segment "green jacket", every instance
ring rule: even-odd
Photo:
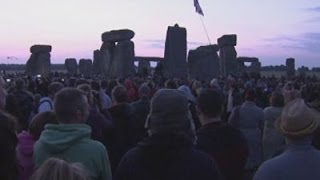
[[[90,139],[91,129],[90,127],[84,124],[67,124],[51,125],[45,125],[45,129],[42,133],[39,139],[34,146],[34,151],[33,158],[36,168],[40,166],[46,159],[53,157],[63,159],[69,162],[76,163],[81,163],[87,170],[93,180],[111,180],[112,178],[111,170],[109,160],[106,149],[100,142],[96,141]]]

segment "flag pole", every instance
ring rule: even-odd
[[[207,31],[206,27],[200,14],[199,13],[199,17],[201,22],[206,34],[209,44],[210,45],[212,45],[211,42],[210,38]]]

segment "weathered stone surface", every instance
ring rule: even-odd
[[[102,38],[101,36],[103,42],[118,42],[132,39],[133,38],[135,34],[134,31],[127,29],[122,29],[120,30],[115,30],[106,32],[102,34]]]
[[[261,64],[258,58],[254,57],[238,57],[237,59],[238,65],[238,69],[239,73],[249,73],[251,75],[255,76],[260,75],[261,69]],[[251,65],[247,67],[245,66],[245,62],[247,62],[251,63]]]
[[[77,74],[78,70],[78,67],[76,59],[72,58],[67,58],[65,61],[65,66],[69,75],[73,75]]]
[[[115,47],[114,52],[114,56],[112,60],[111,65],[109,69],[110,76],[112,77],[116,77],[123,78],[134,75],[135,74],[134,57],[134,43],[131,41],[120,41]]]
[[[293,58],[289,58],[286,60],[287,76],[289,78],[291,78],[295,76],[295,59]]]
[[[205,80],[207,81],[219,76],[220,72],[219,58],[217,52],[217,45],[211,45],[207,46],[203,46],[199,47],[195,50],[189,50],[188,61],[189,77],[201,80]]]
[[[95,50],[93,54],[93,74],[97,75],[104,74],[103,69],[104,66],[103,61],[103,54],[99,51],[101,50]]]
[[[50,53],[52,49],[52,46],[48,45],[33,45],[32,47],[31,45],[30,52],[33,53]]]
[[[32,75],[32,76],[40,74],[43,76],[47,76],[50,72],[50,64],[51,66],[50,60],[50,56],[51,46],[47,45],[35,45],[31,47],[30,50],[32,53],[29,59],[26,64],[27,68],[26,67],[26,72],[28,75]]]
[[[236,46],[237,44],[237,35],[233,34],[229,35],[224,35],[218,39],[218,44],[220,47],[229,46]]]
[[[164,65],[164,75],[169,78],[177,78],[186,77],[187,75],[187,64],[186,60],[187,48],[187,32],[185,28],[181,28],[176,23],[176,25],[172,27],[168,26],[165,47],[165,53],[163,65]]]
[[[236,59],[237,55],[237,53],[234,46],[225,46],[220,48],[220,64],[222,68],[221,70],[222,74],[226,75],[233,74],[231,75],[236,75],[238,72],[238,64]]]
[[[101,57],[102,55],[101,68],[102,68],[101,70],[104,76],[107,77],[111,77],[112,64],[114,57],[114,55],[115,43],[112,43],[104,42],[101,47],[100,49]]]
[[[86,77],[90,77],[92,73],[92,60],[90,59],[80,59],[79,64],[79,68],[80,74],[81,74]]]

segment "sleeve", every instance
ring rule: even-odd
[[[100,173],[101,171],[100,178],[98,179],[105,180],[112,180],[112,173],[109,159],[108,154],[105,148],[102,148],[105,150],[102,152],[101,165],[101,169]]]
[[[237,115],[236,114],[238,106],[234,108],[233,109],[231,113],[229,118],[228,123],[229,124],[234,127],[236,127],[237,116],[236,118]]]

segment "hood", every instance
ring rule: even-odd
[[[60,124],[56,125],[52,124],[45,125],[45,129],[42,133],[38,142],[36,143],[42,144],[46,151],[53,154],[59,153],[63,152],[76,143],[85,139],[90,139],[91,131],[91,130],[90,126],[83,124]]]
[[[185,85],[183,85],[179,87],[178,90],[179,90],[185,94],[188,100],[192,102],[196,102],[196,100],[191,91],[189,87]]]
[[[25,131],[21,132],[18,136],[18,140],[17,151],[24,155],[28,156],[32,156],[33,152],[33,148],[35,141],[32,135]]]

